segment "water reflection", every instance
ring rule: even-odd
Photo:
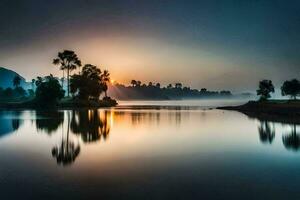
[[[21,128],[24,123],[24,116],[29,116],[35,126],[37,132],[43,132],[50,136],[48,139],[59,138],[59,141],[54,142],[55,146],[50,148],[52,157],[54,157],[58,165],[66,166],[72,164],[80,154],[82,148],[91,143],[101,141],[105,141],[109,138],[113,124],[116,124],[115,128],[120,131],[130,133],[135,128],[143,130],[154,128],[154,125],[158,127],[166,126],[170,128],[184,125],[189,126],[190,118],[194,124],[208,122],[213,122],[215,120],[223,120],[220,114],[213,116],[210,111],[203,111],[171,109],[156,110],[142,109],[133,110],[128,109],[94,110],[46,111],[36,111],[26,112],[20,111],[0,112],[0,136],[7,135]],[[295,119],[291,119],[282,117],[275,118],[275,116],[267,117],[248,115],[250,118],[258,120],[258,124],[257,131],[260,142],[264,144],[273,144],[276,138],[276,130],[278,126],[285,127],[292,127],[290,133],[282,131],[277,131],[281,133],[283,132],[281,144],[288,150],[298,151],[300,148],[300,135],[297,131],[297,123],[295,123]],[[211,126],[202,127],[198,127],[199,131],[206,129],[215,128]],[[130,139],[131,135],[126,136]],[[237,138],[236,142],[240,141]]]
[[[48,134],[52,134],[52,133],[56,132],[59,127],[64,121],[64,112],[60,111],[53,110],[49,111],[41,111],[39,110],[35,112],[36,117],[35,118],[36,127],[38,131],[40,130],[44,131]]]
[[[73,163],[79,154],[80,152],[80,146],[77,142],[77,145],[74,141],[70,140],[70,114],[68,111],[67,116],[67,134],[65,138],[64,133],[64,128],[62,128],[62,137],[60,145],[53,147],[52,152],[52,156],[56,158],[57,164],[65,166]]]
[[[260,121],[260,126],[258,128],[259,135],[260,137],[260,141],[263,143],[267,143],[271,144],[273,141],[275,137],[275,133],[274,126],[272,129],[270,126],[270,122],[266,121],[262,121],[261,123]]]
[[[288,116],[280,115],[282,116],[270,115],[256,115],[252,113],[243,113],[246,114],[249,118],[259,120],[260,124],[258,127],[258,131],[261,143],[267,143],[271,144],[273,141],[275,137],[275,131],[274,124],[281,124],[282,127],[286,127],[286,126],[290,127],[290,133],[287,134],[285,133],[282,134],[282,142],[284,146],[287,150],[298,151],[300,150],[300,136],[298,132],[297,131],[297,126],[300,122],[298,118]],[[269,125],[272,124],[272,127]]]
[[[102,137],[105,141],[108,138],[110,130],[110,126],[109,126],[107,118],[108,118],[108,111],[105,110],[103,116],[100,115],[100,111],[96,110],[87,110],[85,111],[72,111],[71,128],[72,132],[81,136],[82,140],[87,143],[94,142],[100,140]]]
[[[1,111],[0,114],[0,138],[6,135],[8,135],[16,131],[21,127],[24,122],[25,121],[21,118],[22,112],[20,111]]]
[[[289,134],[285,135],[282,136],[282,140],[284,145],[286,148],[286,149],[290,150],[297,151],[300,149],[300,136],[297,132],[297,128],[296,124],[295,124],[291,126],[291,132]]]

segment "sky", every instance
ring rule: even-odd
[[[24,1],[0,0],[0,66],[14,70],[29,80],[38,76],[47,75],[51,73],[57,76],[62,76],[62,72],[51,62],[58,52],[65,49],[74,50],[81,59],[83,64],[93,64],[110,71],[112,79],[118,82],[128,84],[133,79],[148,83],[150,81],[164,85],[177,82],[199,89],[205,87],[212,90],[228,89],[234,91],[241,91],[254,90],[261,79],[271,79],[278,88],[285,79],[300,78],[300,1],[264,0],[228,0],[224,1],[210,0],[206,1],[180,0],[54,0],[28,0]]]

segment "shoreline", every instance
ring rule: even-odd
[[[264,102],[254,101],[250,101],[245,104],[238,106],[231,106],[217,107],[217,109],[223,110],[227,110],[238,111],[243,113],[247,113],[247,115],[265,115],[272,116],[270,115],[277,116],[278,116],[300,117],[300,101],[298,100],[272,100]]]
[[[55,105],[40,105],[34,102],[35,101],[16,102],[0,103],[0,110],[24,110],[28,109],[33,110],[52,110],[73,109],[95,109],[113,107],[118,105],[117,101],[113,99],[109,100],[89,101],[76,101],[76,100],[61,102]]]

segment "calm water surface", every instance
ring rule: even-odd
[[[261,121],[233,111],[225,111],[206,108],[216,106],[217,103],[198,102],[189,107],[188,102],[182,103],[167,102],[151,107],[149,102],[140,102],[131,107],[129,102],[123,102],[120,107],[109,109],[70,111],[0,111],[0,199],[163,199],[300,199],[299,187],[300,183],[300,146],[300,137],[297,133],[298,124],[267,121]],[[220,106],[229,102],[219,102]]]

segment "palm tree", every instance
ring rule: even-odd
[[[21,82],[21,78],[17,75],[16,75],[13,80],[13,85],[15,88],[19,87]]]
[[[81,66],[81,62],[78,57],[75,53],[74,51],[66,50],[62,51],[64,52],[59,52],[57,58],[53,59],[53,64],[56,65],[60,65],[60,69],[62,70],[66,70],[67,72],[67,94],[69,98],[70,89],[69,80],[70,76],[70,72]]]
[[[108,70],[104,70],[101,76],[101,78],[103,85],[103,89],[105,93],[105,97],[107,97],[107,92],[108,88],[107,84],[110,80],[110,72],[109,74]]]

